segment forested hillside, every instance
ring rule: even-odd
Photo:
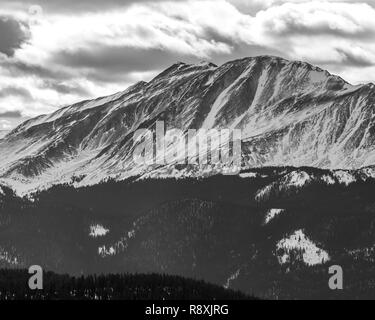
[[[150,273],[176,275],[193,279],[201,279],[219,286],[229,288],[262,298],[278,299],[289,298],[350,298],[367,297],[373,292],[375,222],[374,179],[361,177],[361,172],[337,172],[308,168],[263,168],[245,172],[237,176],[217,176],[198,179],[167,179],[133,180],[121,182],[110,181],[94,186],[76,188],[72,185],[60,185],[22,199],[3,186],[0,196],[0,268],[27,268],[31,265],[40,265],[45,270],[75,276],[95,274]],[[341,265],[344,271],[345,291],[331,291],[328,286],[329,277],[328,268],[333,265]]]
[[[43,290],[37,290],[33,291],[28,288],[28,280],[30,276],[26,270],[0,270],[0,300],[87,300],[247,300],[254,299],[241,293],[230,290],[200,281],[196,281],[175,276],[159,275],[155,274],[147,275],[127,275],[127,274],[72,277],[65,275],[60,275],[50,272],[46,273],[44,277],[44,286]]]

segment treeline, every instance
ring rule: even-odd
[[[148,275],[130,275],[126,274],[108,275],[95,275],[89,276],[73,277],[66,275],[60,275],[50,272],[44,274],[43,285],[43,290],[37,290],[33,291],[29,289],[28,284],[30,276],[26,270],[0,270],[0,300],[251,300],[253,299],[239,292],[236,292],[203,282],[172,276],[154,274]]]

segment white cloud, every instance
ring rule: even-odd
[[[320,1],[294,1],[280,5],[275,5],[283,1],[270,0],[265,2],[271,7],[259,12],[254,16],[243,14],[228,2],[219,0],[211,1],[200,1],[164,2],[152,5],[140,5],[114,12],[74,16],[63,16],[55,15],[32,26],[33,41],[17,52],[17,57],[22,60],[43,64],[62,49],[74,52],[80,49],[93,49],[93,43],[111,46],[144,48],[142,49],[160,48],[180,54],[209,59],[212,54],[229,54],[234,49],[227,43],[208,38],[205,33],[206,29],[214,30],[217,34],[234,42],[240,42],[280,49],[296,59],[306,59],[321,62],[332,61],[345,62],[344,50],[349,50],[373,62],[374,51],[373,38],[375,34],[375,9],[363,3],[351,3]],[[255,5],[261,1],[249,1]],[[324,54],[317,55],[322,49]],[[320,56],[325,59],[315,59]]]
[[[10,130],[12,128],[12,124],[9,120],[1,119],[0,120],[0,130]]]
[[[31,39],[20,48],[8,62],[21,64],[20,70],[16,76],[4,66],[0,74],[0,88],[9,85],[25,88],[32,94],[33,101],[26,101],[12,96],[5,102],[0,100],[0,111],[22,110],[23,114],[29,116],[52,111],[59,106],[85,98],[103,95],[122,90],[133,82],[150,79],[157,71],[165,66],[160,61],[167,61],[171,64],[178,60],[195,60],[237,56],[238,47],[255,46],[264,49],[265,54],[277,51],[282,52],[285,58],[305,60],[322,66],[354,83],[375,80],[375,45],[373,41],[375,33],[375,9],[364,1],[319,1],[293,0],[289,1],[275,0],[183,0],[166,2],[144,3],[99,12],[69,14],[56,11],[37,16],[30,16],[26,7],[23,13],[20,5],[1,8],[30,25]],[[117,48],[126,55],[132,50],[132,59],[122,61],[134,61],[136,50],[144,50],[143,60],[149,54],[149,70],[137,69],[137,64],[122,77],[110,78],[113,67],[107,62],[114,56],[97,56],[98,50],[102,53],[110,52],[109,48]],[[89,64],[79,65],[79,58],[74,65],[65,60],[56,59],[62,53],[77,57],[78,52],[86,54],[91,52],[96,58]],[[62,87],[86,88],[87,94],[77,89],[71,92],[55,90]],[[151,56],[156,50],[166,54],[165,60]],[[48,79],[55,85],[46,85],[46,76],[53,78],[53,74],[62,74],[56,79]],[[98,84],[99,75],[108,80]],[[24,64],[32,65],[23,73]]]
[[[366,4],[358,3],[335,3],[311,1],[304,3],[288,3],[259,12],[253,19],[252,28],[255,34],[253,41],[265,45],[282,48],[283,52],[288,52],[289,57],[293,59],[306,60],[316,63],[328,68],[332,71],[342,72],[347,67],[356,67],[357,76],[350,76],[348,80],[357,82],[365,67],[370,68],[375,64],[375,45],[373,41],[375,34],[375,9]],[[354,74],[346,72],[349,75]]]

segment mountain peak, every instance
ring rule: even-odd
[[[218,129],[225,128],[242,130],[243,168],[270,166],[310,166],[328,169],[354,169],[375,164],[375,152],[373,148],[375,137],[374,85],[352,86],[340,78],[310,64],[271,56],[258,56],[231,61],[220,66],[207,62],[196,64],[176,63],[148,83],[140,82],[114,95],[81,102],[58,110],[52,114],[38,117],[24,123],[0,140],[0,179],[17,188],[29,188],[71,181],[75,176],[82,176],[81,184],[94,184],[108,178],[123,179],[147,172],[148,168],[135,165],[132,158],[133,143],[131,138],[137,129],[153,127],[157,121],[164,121],[166,128],[186,129]],[[199,175],[199,169],[188,174]]]

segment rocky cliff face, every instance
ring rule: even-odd
[[[242,129],[242,168],[266,166],[310,166],[331,169],[356,169],[375,164],[375,122],[374,117],[375,85],[352,86],[340,78],[307,63],[287,61],[279,58],[264,56],[233,61],[219,67],[205,62],[199,65],[175,64],[148,83],[140,82],[124,91],[111,96],[82,102],[63,108],[52,114],[38,117],[25,122],[0,140],[0,173],[1,181],[21,190],[43,187],[58,183],[75,181],[80,185],[94,184],[110,177],[119,180],[146,173],[165,174],[165,168],[137,166],[133,162],[133,134],[137,129],[152,127],[156,121],[165,121],[166,128],[189,129],[233,128]],[[167,170],[174,176],[175,171]]]

